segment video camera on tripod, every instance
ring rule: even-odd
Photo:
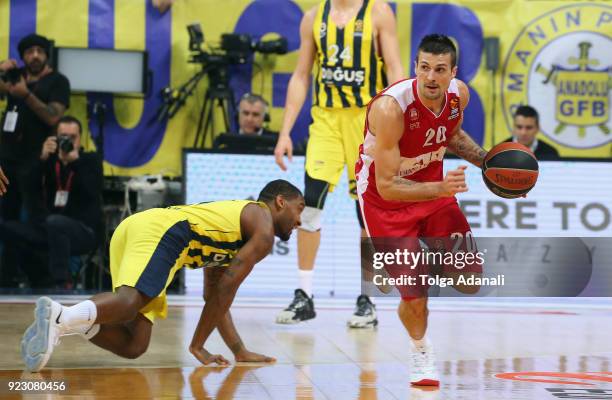
[[[222,109],[226,131],[230,131],[230,118],[234,119],[236,115],[233,94],[229,87],[229,66],[245,64],[255,52],[266,54],[287,54],[288,46],[287,39],[283,37],[277,39],[264,41],[254,40],[249,34],[222,34],[220,45],[203,50],[204,36],[200,24],[196,23],[187,26],[190,39],[189,46],[191,53],[188,63],[200,64],[203,68],[177,89],[167,87],[162,90],[163,105],[158,112],[158,120],[173,117],[185,103],[187,99],[193,92],[202,78],[208,76],[209,82],[204,101],[200,114],[194,147],[203,146],[206,134],[214,132],[214,101],[217,100],[217,105]]]
[[[264,54],[287,54],[288,44],[286,38],[282,37],[272,40],[261,41],[253,40],[251,36],[247,34],[226,33],[221,35],[221,42],[219,48],[212,48],[210,52],[206,52],[201,49],[204,42],[204,37],[200,24],[192,24],[187,26],[188,31],[190,38],[190,50],[195,53],[191,55],[189,62],[194,63],[208,64],[216,62],[228,65],[235,64],[243,64],[247,62],[249,56],[256,52]]]

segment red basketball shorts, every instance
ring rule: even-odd
[[[386,253],[406,250],[413,253],[421,252],[424,260],[444,260],[442,269],[447,275],[461,273],[482,273],[482,266],[473,255],[477,253],[476,244],[469,225],[455,198],[448,198],[416,203],[407,203],[407,206],[397,209],[383,209],[359,199],[366,229],[376,251]],[[395,285],[405,301],[418,297],[423,297],[428,287],[428,284],[418,285],[418,277],[423,274],[430,275],[432,262],[419,262],[412,258],[413,266],[409,269],[404,256],[402,265],[385,266],[388,275],[395,278],[402,276],[417,276],[417,285]],[[420,241],[425,243],[430,253],[438,252],[440,258],[436,258],[431,254],[425,256]],[[468,253],[472,255],[469,263],[457,262]],[[452,264],[446,264],[450,259]]]

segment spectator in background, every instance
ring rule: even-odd
[[[278,133],[264,128],[264,123],[269,122],[268,107],[268,103],[262,96],[250,93],[245,93],[241,98],[238,105],[238,134],[232,133],[223,134],[218,136],[213,143],[213,147],[217,149],[223,149],[228,151],[245,152],[265,152],[272,153],[278,137]]]
[[[538,160],[554,160],[559,158],[559,154],[556,149],[543,141],[539,141],[536,137],[539,130],[539,114],[534,108],[528,105],[522,105],[517,108],[513,118],[513,128],[512,137],[508,138],[505,142],[517,142],[531,149]]]
[[[70,86],[67,78],[47,65],[51,44],[47,38],[36,34],[30,34],[19,41],[18,48],[19,54],[24,63],[24,68],[18,68],[16,60],[12,59],[0,62],[0,75],[4,76],[0,84],[0,94],[6,93],[8,98],[6,111],[0,125],[0,164],[13,187],[2,199],[0,206],[0,221],[21,220],[22,205],[28,194],[25,189],[25,179],[24,175],[38,158],[43,143],[48,136],[53,134],[54,127],[69,106]],[[3,262],[0,277],[0,286],[11,285],[16,272],[9,263]]]
[[[69,288],[71,283],[69,264],[70,256],[86,254],[94,250],[101,241],[103,233],[102,196],[102,164],[97,153],[84,151],[81,147],[81,122],[72,116],[63,116],[57,126],[57,135],[48,137],[41,147],[39,161],[28,173],[28,186],[31,202],[25,203],[30,217],[28,222],[6,221],[0,225],[0,238],[14,247],[21,245],[36,249],[42,247],[48,250],[50,275],[56,287]],[[26,271],[32,281],[42,278],[36,274],[46,274],[39,269],[35,271]],[[19,260],[8,260],[14,263]]]
[[[241,98],[238,107],[238,113],[239,135],[252,135],[256,136],[269,135],[274,135],[275,139],[277,137],[277,133],[268,130],[264,128],[264,123],[269,122],[268,113],[268,103],[264,98],[259,95],[249,93],[245,93]]]

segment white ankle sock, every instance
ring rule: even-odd
[[[424,336],[423,338],[417,340],[412,338],[411,339],[417,351],[422,352],[426,352],[427,348],[427,340]]]
[[[310,297],[312,297],[312,286],[314,270],[305,270],[299,269],[298,272],[300,283],[300,288]]]
[[[90,340],[100,331],[100,324],[95,324],[90,327],[82,330],[81,334],[85,339]]]
[[[70,307],[63,307],[61,317],[60,316],[61,323],[68,331],[79,332],[82,330],[87,331],[95,322],[97,315],[97,309],[95,304],[91,300],[87,300]]]

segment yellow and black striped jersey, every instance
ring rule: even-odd
[[[338,27],[330,18],[331,0],[325,0],[319,5],[313,27],[313,33],[317,49],[317,69],[314,81],[314,104],[321,107],[336,108],[363,107],[381,90],[386,86],[386,79],[383,69],[383,60],[377,53],[375,46],[372,18],[372,7],[375,0],[364,0],[362,6],[355,17],[350,20],[343,28]]]
[[[185,220],[190,224],[191,238],[184,262],[184,266],[192,268],[223,266],[229,266],[230,261],[244,244],[241,231],[240,216],[244,207],[251,203],[257,204],[267,209],[266,203],[244,200],[232,200],[230,201],[220,201],[180,206],[173,206],[161,210],[159,217],[178,221]]]

